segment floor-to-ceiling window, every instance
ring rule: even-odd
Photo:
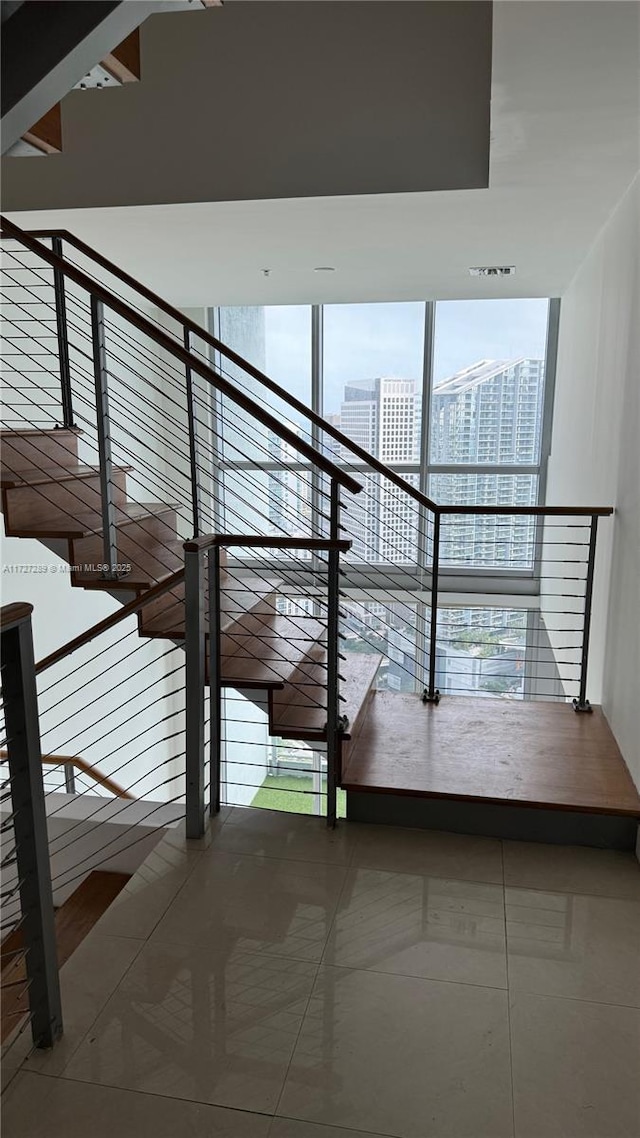
[[[533,505],[543,500],[551,408],[558,301],[526,299],[227,308],[211,310],[211,328],[221,340],[358,446],[439,503],[464,506]],[[531,517],[452,514],[443,521],[441,543],[442,576],[438,631],[438,683],[443,693],[477,692],[519,699],[527,694],[527,658],[534,621],[526,605],[487,598],[487,577],[519,581],[533,568],[537,534]],[[403,589],[401,582],[392,601],[371,599],[377,573],[387,589],[392,563],[410,576],[420,574],[421,522],[416,504],[352,454],[331,443],[328,453],[337,461],[349,462],[365,482],[365,491],[351,506],[351,560],[365,569],[369,589],[345,598],[344,651],[382,653],[378,685],[401,691],[415,690],[416,659],[429,617],[427,605]],[[226,532],[307,533],[317,487],[307,465],[294,448],[220,400],[216,420],[220,435],[219,493]],[[301,792],[296,809],[318,810],[323,788],[322,763],[307,745],[266,740],[268,755],[264,782],[249,779],[259,790],[259,805],[280,805],[281,788]],[[295,437],[327,446],[303,414],[269,392],[245,371],[219,356],[216,363],[227,377],[269,409]],[[291,576],[277,604],[282,612],[313,611],[313,602],[296,595]],[[249,551],[252,564],[265,567],[268,556]]]

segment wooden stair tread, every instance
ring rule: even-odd
[[[279,732],[295,738],[295,732],[322,734],[326,729],[326,667],[323,666],[327,655],[323,652],[322,662],[303,665],[291,678],[285,689],[274,694],[273,701],[274,706],[273,723]],[[359,732],[382,656],[351,653],[340,664],[339,670],[341,675],[339,716],[346,716],[348,723],[345,733],[346,740]]]
[[[40,469],[35,467],[22,469],[14,471],[2,468],[0,475],[0,487],[4,489],[26,487],[35,487],[52,483],[60,483],[80,479],[85,479],[100,476],[100,467],[76,463],[76,466],[68,466],[63,469],[59,466],[44,466]],[[114,471],[130,473],[134,468],[129,465],[114,465]]]
[[[279,686],[289,682],[296,671],[304,661],[320,657],[323,651],[324,624],[312,617],[292,618],[281,614],[261,615],[258,629],[252,633],[234,630],[225,635],[221,665],[223,681],[227,686],[242,687],[260,687]]]
[[[326,651],[323,643],[321,659],[315,660],[305,660],[298,666],[290,677],[285,687],[273,693],[272,733],[283,737],[298,738],[314,738],[321,739],[325,737],[327,720],[326,697]]]
[[[63,965],[90,931],[130,879],[130,874],[95,870],[90,872],[86,878],[56,912],[56,932],[59,966]]]
[[[221,572],[221,627],[223,632],[232,627],[238,625],[261,604],[268,602],[279,586],[280,580],[276,578],[248,577],[240,579],[229,576],[223,568]],[[185,639],[185,616],[184,583],[181,583],[154,604],[153,614],[141,611],[141,629],[144,635],[163,636],[178,639]],[[205,595],[205,620],[208,624],[208,597]]]
[[[143,524],[137,524],[126,527],[126,539],[121,538],[118,555],[122,562],[131,565],[130,571],[114,582],[109,582],[109,588],[142,591],[149,589],[180,569],[184,563],[183,542],[178,539],[171,541],[161,542],[155,534],[150,534]],[[89,589],[105,588],[105,581],[97,569],[93,571],[75,571],[73,575],[73,584]],[[102,559],[101,536],[95,554],[88,553],[83,561],[75,561],[76,564],[98,565]]]
[[[39,536],[73,538],[87,537],[102,533],[102,517],[98,510],[79,511],[73,518],[67,513],[52,511],[50,503],[43,499],[41,519],[32,520],[24,530],[16,528],[11,530],[10,536]],[[139,521],[146,517],[153,517],[175,509],[172,505],[164,503],[150,502],[146,503],[128,503],[124,506],[115,508],[115,520],[118,527]]]
[[[342,697],[339,714],[347,716],[348,724],[345,734],[349,738],[354,738],[358,734],[368,706],[368,697],[372,691],[379,668],[383,660],[382,654],[362,654],[349,652],[345,661],[339,660],[339,672],[344,677],[340,687],[340,693]]]
[[[130,879],[130,874],[93,870],[55,913],[55,925],[58,965],[60,969],[84,939]],[[24,955],[11,955],[22,948],[21,929],[7,936],[2,945],[3,964],[2,969],[2,1013],[1,1036],[2,1044],[8,1038],[28,1012],[28,994],[22,982],[26,982],[26,967]],[[3,987],[8,984],[17,986]]]

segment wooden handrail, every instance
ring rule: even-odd
[[[311,552],[337,550],[344,553],[348,552],[352,545],[351,539],[320,539],[263,537],[259,535],[218,535],[210,534],[185,541],[183,547],[186,552],[197,552],[214,546],[229,547],[237,546],[241,547],[283,549],[303,549]]]
[[[33,610],[33,605],[27,602],[15,602],[0,607],[0,633],[7,632],[31,617]]]
[[[158,328],[155,324],[81,270],[59,257],[6,218],[0,216],[0,224],[3,230],[37,255],[48,264],[59,271],[147,336],[169,354],[213,385],[216,389],[301,454],[322,471],[354,494],[361,493],[362,485],[311,445],[299,437],[276,417],[263,409],[258,403],[242,392],[213,368],[178,342],[174,337]]]
[[[614,507],[585,506],[581,507],[542,506],[464,505],[447,504],[438,507],[438,514],[500,515],[545,516],[561,517],[584,516],[608,516],[614,513]]]
[[[583,507],[567,510],[562,507],[487,507],[440,505],[411,485],[393,470],[381,462],[294,396],[280,387],[277,383],[205,329],[102,254],[67,230],[38,229],[30,231],[17,231],[23,235],[37,239],[58,237],[67,242],[139,294],[259,382],[289,406],[325,432],[369,467],[387,478],[424,507],[434,513],[487,513],[525,515],[562,514],[607,516],[614,512],[612,507]],[[0,231],[5,225],[5,219],[0,217]]]
[[[115,797],[135,801],[134,796],[109,777],[87,762],[79,756],[53,755],[42,755],[42,764],[47,765],[71,765],[111,792]],[[0,750],[0,760],[5,760],[9,757],[7,750]]]
[[[435,502],[416,488],[407,483],[402,477],[368,452],[290,393],[281,388],[276,382],[208,331],[186,316],[131,275],[120,268],[96,250],[66,230],[36,230],[24,232],[35,239],[60,237],[124,283],[196,336],[250,376],[255,379],[289,406],[327,434],[369,467],[405,491],[426,509],[435,512],[438,508]],[[0,218],[0,223],[4,226],[4,219]]]

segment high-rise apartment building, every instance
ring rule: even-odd
[[[436,501],[468,505],[499,504],[533,505],[537,497],[536,475],[516,468],[538,464],[543,405],[544,360],[523,358],[511,360],[481,360],[437,384],[431,397],[430,466],[460,467],[455,471],[432,474],[429,491]],[[422,416],[418,381],[390,376],[346,383],[338,421],[343,432],[380,460],[402,471],[403,464],[419,463]],[[499,565],[523,566],[530,561],[534,536],[531,518],[496,517],[452,518],[443,535],[443,559],[468,567]],[[397,491],[374,474],[367,481],[367,499],[353,508],[360,513],[352,556],[365,561],[391,560],[409,562],[416,560],[416,509],[409,500],[402,500],[403,515],[399,516]],[[407,480],[416,484],[419,476],[407,472]]]
[[[340,413],[340,429],[351,439],[378,459],[392,466],[418,462],[420,446],[420,395],[417,380],[393,377],[378,377],[370,380],[353,381],[346,385]],[[392,559],[397,562],[408,562],[415,559],[415,507],[409,498],[400,500],[396,489],[377,474],[368,478],[364,499],[353,506],[353,521],[357,528],[351,556],[369,562]],[[417,475],[408,475],[409,480],[417,482]]]
[[[539,458],[543,404],[544,360],[522,358],[513,360],[482,360],[437,384],[433,391],[431,416],[430,461],[432,465],[461,466],[459,471],[434,474],[431,483],[432,496],[440,502],[470,505],[497,504],[533,505],[536,501],[538,483],[534,474],[517,471],[518,466],[537,465]],[[530,518],[476,516],[472,519],[461,515],[447,526],[442,549],[445,560],[471,567],[506,565],[522,568],[531,561],[535,526]],[[483,466],[492,467],[486,474],[477,468]]]

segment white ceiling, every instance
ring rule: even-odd
[[[285,303],[486,296],[561,295],[596,236],[640,166],[640,8],[636,3],[581,0],[506,0],[494,6],[491,173],[489,190],[481,190],[10,213],[24,227],[66,227],[97,247],[177,305]],[[502,280],[469,278],[469,265],[516,264],[516,276]],[[335,273],[314,273],[318,265],[335,265]]]

